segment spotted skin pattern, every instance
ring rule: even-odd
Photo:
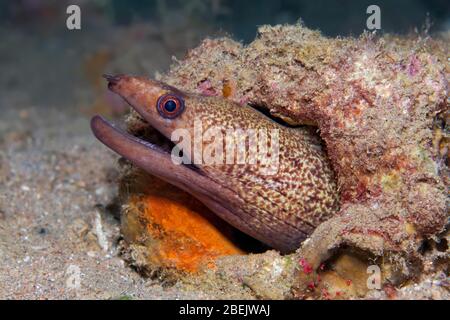
[[[279,148],[277,170],[268,174],[262,170],[261,156],[250,152],[251,146],[247,140],[245,144],[246,154],[257,159],[255,164],[249,163],[249,157],[245,164],[228,163],[206,164],[196,164],[195,174],[202,176],[203,185],[195,185],[195,181],[189,182],[192,186],[184,189],[196,196],[221,217],[242,231],[283,252],[290,252],[298,248],[303,240],[308,237],[320,223],[332,217],[338,211],[338,194],[334,176],[325,153],[317,140],[308,129],[285,127],[247,105],[240,105],[220,97],[212,97],[185,93],[160,82],[137,77],[118,76],[109,79],[109,88],[123,97],[148,123],[170,139],[174,130],[182,128],[188,131],[194,137],[194,124],[201,122],[203,133],[210,128],[217,128],[224,135],[234,131],[235,137],[240,135],[239,130],[254,130],[267,134],[268,141],[266,145],[269,151],[275,132],[278,136]],[[164,119],[156,110],[156,102],[164,94],[173,94],[183,99],[185,109],[176,119]],[[209,189],[213,195],[207,199],[199,194],[205,189]],[[203,153],[211,144],[211,140],[203,139],[202,144]],[[123,156],[133,161],[133,156],[122,151]],[[222,151],[225,159],[226,151],[224,142]],[[171,177],[162,177],[171,182]],[[152,156],[149,150],[149,162]]]
[[[311,144],[308,131],[283,127],[248,106],[238,106],[220,98],[204,97],[195,97],[188,99],[188,106],[196,109],[197,117],[201,118],[203,123],[213,126],[218,126],[217,119],[221,119],[220,126],[226,129],[264,129],[269,135],[272,130],[278,130],[280,147],[278,169],[274,175],[262,174],[259,165],[246,164],[240,165],[226,164],[200,167],[211,179],[234,191],[243,203],[243,209],[247,214],[246,220],[257,230],[270,229],[266,233],[273,237],[284,238],[291,248],[296,247],[314,230],[317,225],[331,217],[337,211],[337,197],[333,174],[327,161],[324,152],[316,145]],[[215,110],[211,114],[208,110]]]

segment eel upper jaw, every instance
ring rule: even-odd
[[[91,119],[91,129],[97,139],[114,151],[143,169],[152,174],[160,176],[160,172],[166,174],[169,164],[176,165],[172,162],[170,152],[164,149],[158,145],[139,138],[120,129],[115,125],[111,123],[101,116],[97,115]],[[176,166],[175,171],[189,169],[196,174],[200,174],[194,171],[194,167],[189,167],[182,164]]]
[[[215,201],[220,201],[219,195],[222,193],[222,187],[201,173],[199,169],[195,167],[182,164],[177,164],[172,161],[170,153],[157,145],[141,139],[125,132],[110,123],[102,117],[97,115],[92,118],[91,123],[91,128],[96,138],[111,149],[147,172],[156,176],[170,183],[203,199],[208,198]]]

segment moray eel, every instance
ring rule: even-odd
[[[105,76],[110,90],[124,98],[145,121],[169,139],[182,133],[196,137],[199,122],[204,133],[210,129],[219,134],[203,138],[196,142],[183,137],[185,148],[179,158],[173,158],[171,153],[164,150],[157,145],[122,131],[99,116],[94,116],[91,121],[91,127],[94,134],[101,142],[142,169],[192,194],[220,217],[241,231],[282,252],[291,252],[299,247],[302,241],[322,222],[330,218],[337,211],[338,201],[337,189],[332,171],[323,150],[308,130],[283,126],[248,105],[240,105],[220,97],[213,97],[187,93],[163,83],[145,78],[122,75],[114,76]],[[246,132],[250,132],[243,144],[235,143],[236,149],[225,149],[233,144],[224,143],[209,153],[214,157],[222,152],[245,151],[246,157],[235,156],[234,161],[227,161],[207,162],[196,159],[211,148],[214,140],[223,137],[222,141],[235,142]],[[262,141],[261,148],[253,149],[252,142]],[[254,133],[266,132],[265,136],[259,136]],[[271,161],[263,162],[267,155]],[[181,164],[173,159],[184,160]],[[265,155],[260,150],[267,151]],[[256,140],[249,139],[256,136]]]

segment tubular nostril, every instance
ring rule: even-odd
[[[103,76],[108,82],[108,84],[109,86],[117,84],[123,77],[123,75],[118,75],[112,76],[114,75],[103,74]]]

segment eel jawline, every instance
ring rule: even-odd
[[[244,204],[241,199],[228,189],[223,187],[195,169],[182,164],[180,165],[173,163],[170,154],[164,151],[155,145],[131,135],[117,128],[102,117],[97,115],[92,118],[91,123],[91,128],[95,136],[104,144],[116,152],[147,172],[156,176],[170,183],[191,194],[202,202],[214,212],[224,219],[242,231],[274,248],[287,252],[292,251],[294,243],[290,243],[293,239],[284,239],[279,233],[279,238],[273,235],[267,236],[257,231],[246,219],[247,215],[242,209]]]
[[[91,120],[91,128],[96,138],[111,149],[132,162],[139,167],[152,174],[180,187],[186,188],[188,182],[191,188],[190,182],[208,184],[214,183],[207,178],[203,176],[199,173],[184,165],[178,165],[172,162],[170,153],[164,151],[156,145],[131,135],[119,129],[100,116],[96,115]]]
[[[233,195],[230,192],[195,169],[182,164],[178,165],[173,162],[170,154],[152,143],[142,140],[119,129],[100,116],[96,115],[91,119],[91,128],[94,134],[101,142],[145,171],[158,177],[182,189],[198,198],[208,206],[212,202],[221,202],[221,196],[228,196],[229,200]]]

